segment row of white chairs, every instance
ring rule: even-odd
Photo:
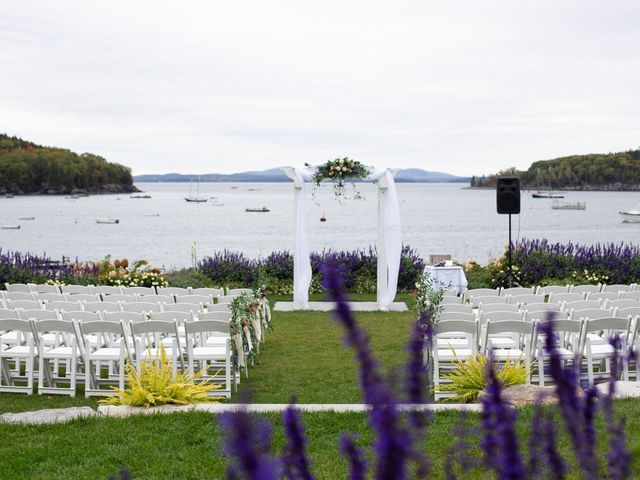
[[[564,293],[574,293],[582,295],[601,293],[608,293],[625,294],[636,291],[640,291],[640,286],[634,283],[629,285],[623,284],[614,284],[610,285],[602,284],[595,285],[587,284],[583,285],[547,286],[518,287],[502,288],[484,288],[470,289],[466,290],[462,298],[465,302],[469,301],[471,297],[486,296],[511,296],[529,294],[543,295],[546,296]]]
[[[92,285],[62,285],[40,284],[5,283],[6,292],[37,293],[47,293],[88,294],[116,294],[139,295],[204,295],[216,297],[227,295],[238,295],[242,293],[249,293],[253,290],[246,288],[227,289],[221,288],[211,288],[205,287],[201,288],[161,287],[153,287],[132,286],[134,287],[101,285],[96,286]]]
[[[135,294],[131,295],[125,294],[79,294],[57,293],[45,293],[11,292],[2,291],[0,294],[0,300],[7,302],[21,301],[56,302],[66,301],[79,302],[98,302],[102,301],[130,303],[143,302],[163,303],[167,304],[176,303],[201,303],[205,304],[218,303],[231,303],[237,295],[216,296],[208,295],[167,295],[155,294],[147,295]]]
[[[476,356],[478,352],[488,355],[491,351],[494,361],[503,363],[508,361],[514,362],[520,359],[531,368],[529,373],[535,373],[539,384],[543,386],[548,379],[544,374],[548,355],[545,350],[544,340],[539,333],[539,326],[543,321],[538,320],[531,322],[520,320],[489,320],[482,326],[478,320],[439,320],[434,329],[434,345],[431,349],[434,361],[434,384],[439,392],[442,383],[442,375],[456,367],[458,361],[465,361],[468,356]],[[599,377],[606,378],[610,373],[610,359],[615,353],[608,340],[614,334],[620,334],[622,346],[618,354],[625,355],[627,345],[633,345],[637,352],[640,348],[637,333],[639,322],[628,317],[601,317],[597,318],[562,319],[555,321],[554,326],[559,338],[559,352],[563,362],[573,362],[577,370],[586,371],[586,378],[591,385],[595,382],[597,372]],[[626,380],[629,376],[629,365],[625,364],[623,376]],[[636,363],[636,378],[640,366]],[[447,393],[440,392],[443,397]]]
[[[97,312],[98,311],[123,311],[144,312],[177,311],[187,312],[200,310],[215,311],[223,311],[230,310],[231,303],[219,303],[199,302],[195,300],[191,302],[184,301],[180,303],[147,302],[143,301],[136,302],[108,301],[97,301],[93,302],[57,301],[42,302],[33,300],[17,300],[13,301],[9,300],[5,301],[0,301],[0,308],[11,309],[26,309],[33,310],[37,309],[46,310],[75,311],[81,310]]]
[[[116,384],[124,389],[124,370],[125,358],[131,361],[139,368],[142,361],[158,359],[162,345],[175,373],[179,367],[191,373],[205,367],[207,373],[201,378],[221,382],[221,389],[211,391],[212,395],[230,396],[235,375],[232,371],[231,352],[228,320],[207,317],[207,313],[195,321],[172,319],[147,319],[142,315],[127,320],[121,311],[119,320],[99,319],[60,319],[8,318],[0,319],[0,391],[33,394],[34,381],[37,377],[39,394],[66,394],[75,397],[78,379],[85,378],[85,396],[114,394],[113,390],[102,387]],[[24,371],[20,368],[21,362],[26,363]]]

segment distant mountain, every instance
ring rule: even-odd
[[[200,174],[202,175],[173,173],[163,174],[151,174],[134,176],[134,182],[138,183],[149,182],[188,182],[192,181],[209,182],[290,182],[290,180],[279,167],[262,171],[252,171],[230,174]],[[421,169],[413,168],[408,169],[400,169],[395,178],[398,183],[427,183],[456,182],[465,183],[470,181],[470,177],[459,177],[447,173],[426,171]]]

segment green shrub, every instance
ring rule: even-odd
[[[486,388],[487,384],[486,374],[488,358],[481,353],[477,357],[469,356],[466,361],[462,361],[456,357],[455,360],[456,365],[453,372],[443,375],[443,379],[450,381],[450,384],[441,385],[438,391],[454,393],[456,395],[449,400],[454,401],[471,402],[476,401],[479,393]],[[505,386],[517,385],[526,383],[529,375],[529,369],[519,357],[516,361],[508,361],[496,368],[496,378]]]
[[[171,287],[188,288],[186,287],[201,288],[220,288],[206,275],[198,270],[189,268],[180,270],[166,274],[165,277]]]

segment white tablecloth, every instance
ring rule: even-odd
[[[456,293],[461,294],[465,292],[468,283],[462,267],[458,266],[446,266],[442,267],[428,266],[424,268],[426,273],[427,272],[438,281],[441,286],[447,290],[456,291]]]

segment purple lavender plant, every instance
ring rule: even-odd
[[[340,452],[347,458],[349,467],[348,469],[349,473],[349,480],[366,480],[367,464],[363,451],[355,444],[356,440],[354,436],[349,434],[345,434],[340,437]]]
[[[304,428],[301,422],[299,413],[291,404],[283,414],[283,423],[288,442],[285,453],[282,458],[286,478],[290,480],[314,480],[315,478],[310,471],[310,463],[307,457],[305,449],[307,442],[304,432]]]
[[[248,480],[277,480],[277,462],[270,456],[271,446],[271,426],[269,422],[252,418],[246,410],[238,410],[238,411],[221,414],[219,418],[219,422],[226,432],[226,441],[223,448],[223,454],[229,457],[230,462],[227,471],[227,479],[233,479],[244,478]]]

